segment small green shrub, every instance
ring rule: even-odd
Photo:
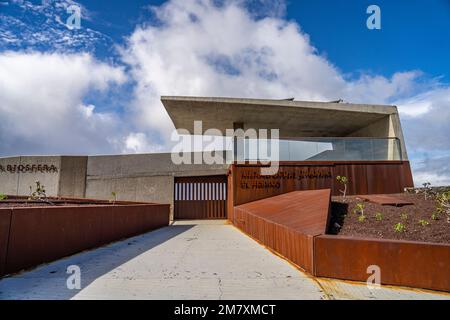
[[[394,225],[394,231],[400,233],[405,232],[406,230],[406,226],[402,223],[398,223]]]
[[[447,216],[447,222],[450,223],[450,191],[446,191],[448,192],[438,193],[436,196],[436,208],[435,212],[432,217],[432,219],[434,215],[434,217],[437,218],[432,220],[438,220],[440,214],[446,214]]]
[[[438,211],[436,211],[431,215],[431,219],[435,221],[439,220],[439,215]]]
[[[337,175],[336,180],[344,186],[344,190],[339,190],[343,195],[343,199],[345,203],[346,197],[348,181],[348,178],[345,176],[338,176]]]
[[[383,214],[379,212],[378,211],[375,215],[376,222],[377,221],[382,221],[383,219]]]
[[[358,217],[358,221],[360,222],[364,222],[366,220],[366,216],[365,215],[361,215]]]
[[[114,190],[113,192],[111,192],[112,199],[110,201],[110,203],[116,204],[115,203],[117,200],[117,194]]]
[[[30,191],[30,195],[29,200],[46,200],[47,198],[45,187],[46,186],[42,185],[40,181],[37,181],[35,182],[36,186],[34,190],[32,186],[29,186]]]
[[[0,201],[5,200],[8,198],[5,194],[0,194]]]
[[[419,219],[419,224],[422,226],[426,226],[430,224],[428,221],[421,219],[420,221]]]
[[[404,213],[401,214],[401,219],[405,221],[408,220],[408,214]]]
[[[423,188],[425,199],[426,200],[427,200],[429,193],[431,190],[431,184],[430,182],[426,182],[422,184],[424,188]]]
[[[361,213],[359,214],[364,215],[365,204],[363,203],[357,203],[355,206],[355,208],[353,210],[354,213]]]

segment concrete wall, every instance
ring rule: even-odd
[[[0,158],[0,166],[4,169],[0,171],[0,193],[11,195],[30,195],[30,186],[35,189],[35,182],[40,181],[45,187],[47,194],[51,196],[58,196],[59,184],[61,169],[61,157],[55,156],[46,157],[30,156],[20,156],[22,157]],[[57,172],[47,172],[38,170],[39,166],[54,166],[57,168]],[[34,168],[33,170],[26,170],[27,165]],[[10,170],[7,168],[14,168],[15,165],[15,170]]]
[[[376,121],[371,124],[348,135],[350,137],[369,137],[384,138],[388,137],[393,138],[398,138],[400,143],[400,150],[399,150],[403,160],[408,160],[403,134],[398,113],[394,113],[387,116],[382,119]],[[399,160],[394,158],[395,146],[394,141],[390,141],[387,159],[392,160]]]
[[[0,164],[6,171],[0,171],[0,193],[10,195],[30,195],[30,186],[35,187],[35,181],[39,181],[44,185],[48,196],[84,197],[89,198],[110,200],[114,198],[112,194],[114,191],[117,200],[141,201],[170,204],[173,214],[174,184],[175,177],[190,176],[217,175],[226,174],[229,165],[191,165],[187,164],[177,165],[172,162],[170,153],[165,154],[151,154],[80,157],[58,156],[36,156],[0,158]],[[27,165],[36,167],[40,165],[55,166],[58,172],[42,172],[34,170],[33,172],[9,172],[6,167],[23,165],[22,170]],[[198,153],[191,156],[199,155]]]
[[[76,198],[85,197],[86,181],[87,165],[88,157],[83,156],[81,157],[72,157],[62,156],[61,159],[61,167],[60,171],[59,184],[58,195],[61,196],[78,197]]]
[[[117,200],[145,201],[149,202],[166,203],[171,204],[171,211],[173,214],[174,184],[175,177],[190,176],[217,175],[226,174],[228,169],[228,165],[191,165],[187,164],[177,165],[172,162],[170,153],[160,154],[123,155],[115,156],[98,156],[88,157],[86,184],[86,191],[85,195],[87,198],[104,199],[113,199],[112,192],[116,192]]]

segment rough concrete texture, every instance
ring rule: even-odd
[[[111,193],[115,192],[118,200],[141,201],[163,203],[170,204],[173,208],[174,177],[191,176],[218,175],[225,175],[228,169],[228,165],[209,165],[203,164],[195,165],[185,164],[177,165],[173,163],[170,153],[163,153],[159,154],[120,155],[114,156],[97,156],[89,157],[88,161],[86,183],[86,198],[111,199]],[[197,154],[192,153],[192,161]]]
[[[0,158],[0,163],[5,169],[9,165],[37,166],[40,165],[55,166],[58,172],[40,172],[36,170],[33,172],[10,172],[6,170],[0,173],[0,193],[8,195],[30,195],[30,186],[35,189],[35,182],[39,181],[45,186],[46,194],[50,196],[84,197],[87,165],[87,157],[83,156],[22,156],[18,157]]]
[[[30,186],[35,187],[35,182],[40,181],[46,188],[47,194],[51,196],[57,196],[58,194],[59,179],[60,173],[61,157],[53,156],[21,156],[23,157],[0,158],[0,165],[6,166],[9,165],[53,165],[57,167],[58,171],[57,173],[37,172],[32,173],[30,172],[17,172],[13,173],[9,172],[0,172],[0,193],[11,195],[30,195]]]
[[[168,227],[91,251],[85,252],[0,281],[0,299],[239,299],[417,299],[450,299],[448,295],[383,287],[379,290],[368,290],[365,286],[344,282],[321,279],[315,280],[272,253],[224,221],[216,221],[178,222]],[[78,265],[81,269],[81,290],[68,290],[66,286],[67,275],[66,268],[71,265]]]
[[[87,163],[87,156],[82,156],[74,157],[62,156],[61,158],[59,186],[58,195],[61,196],[76,197],[80,198],[85,196],[86,183]]]
[[[0,193],[10,195],[17,195],[18,189],[19,173],[0,172]],[[6,167],[8,165],[20,165],[20,157],[11,157],[9,158],[0,158],[0,166]]]
[[[185,129],[193,133],[194,121],[203,121],[203,129],[218,128],[224,135],[226,129],[233,129],[233,123],[243,123],[243,129],[280,129],[280,137],[333,137],[346,136],[364,128],[378,121],[383,121],[389,127],[389,115],[398,113],[396,106],[387,106],[359,104],[317,102],[252,99],[195,97],[166,97],[162,96],[161,100],[177,129]],[[377,135],[382,134],[377,131]]]
[[[173,204],[174,177],[214,175],[226,175],[229,165],[208,165],[204,164],[196,165],[185,164],[177,165],[172,162],[170,152],[161,154],[120,155],[110,156],[31,156],[0,158],[0,165],[6,168],[7,165],[36,165],[40,164],[55,165],[58,169],[57,173],[26,172],[20,173],[0,172],[0,193],[10,195],[30,195],[29,187],[35,185],[35,181],[39,180],[46,188],[47,195],[52,196],[81,197],[112,200],[112,191],[116,193],[118,200],[139,201]],[[192,153],[192,160],[197,155],[202,153]]]

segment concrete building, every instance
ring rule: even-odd
[[[279,129],[280,141],[279,160],[301,163],[351,161],[407,163],[407,154],[397,108],[392,106],[274,100],[184,97],[162,97],[161,100],[177,130],[185,129],[194,134],[194,121],[202,121],[204,130],[215,128],[225,133],[226,129]],[[171,160],[171,154],[165,154],[146,154],[103,156],[23,156],[0,158],[0,193],[10,195],[28,195],[36,180],[45,185],[48,195],[53,196],[82,197],[104,199],[111,199],[113,191],[119,200],[128,200],[169,203],[174,207],[177,201],[199,201],[215,199],[227,200],[227,192],[219,180],[205,181],[206,177],[227,176],[231,163],[209,165],[205,164],[191,164],[175,165]],[[198,178],[189,182],[187,177]],[[244,160],[249,160],[248,155],[244,155]],[[176,186],[178,178],[180,186]]]

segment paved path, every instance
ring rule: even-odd
[[[450,298],[446,296],[415,291],[385,288],[371,291],[364,286],[337,281],[323,280],[315,280],[295,268],[286,261],[278,257],[224,221],[184,222],[91,251],[84,252],[76,255],[0,281],[0,299],[238,299],[314,299],[397,298],[401,299],[426,298]],[[81,290],[68,290],[66,284],[66,268],[71,265],[78,265],[81,269]]]

